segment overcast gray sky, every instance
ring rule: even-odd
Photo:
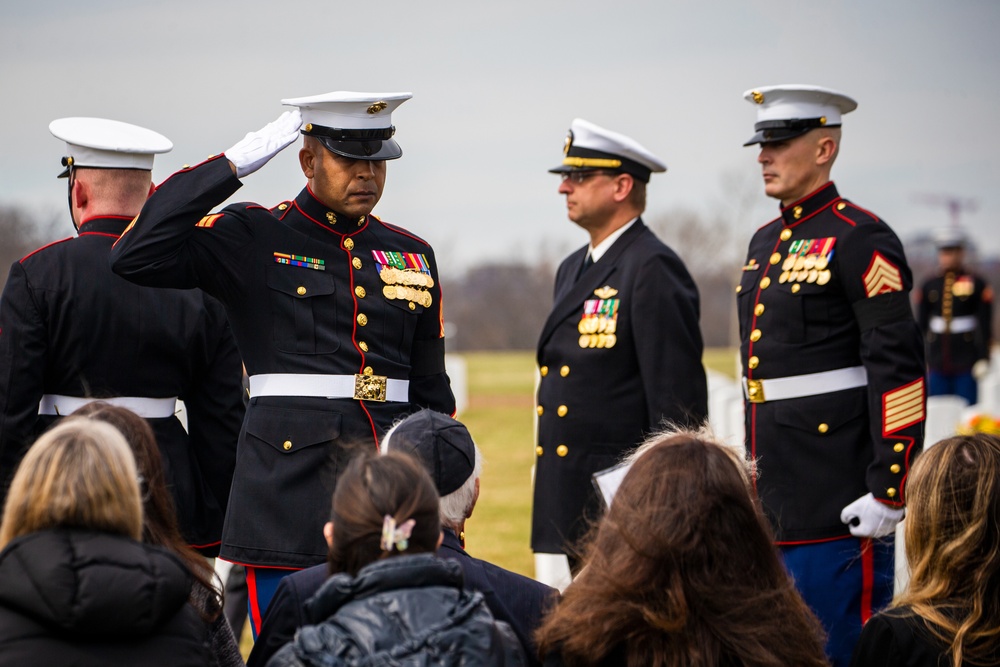
[[[634,137],[667,161],[669,172],[652,178],[647,218],[681,207],[710,212],[733,203],[722,183],[725,174],[756,178],[756,150],[741,145],[752,133],[755,109],[740,97],[747,88],[782,83],[814,83],[843,91],[859,100],[859,110],[845,117],[843,149],[833,174],[842,194],[885,218],[903,238],[948,223],[946,210],[920,202],[920,195],[951,195],[979,202],[963,219],[989,253],[1000,253],[1000,228],[993,215],[1000,207],[1000,131],[996,117],[1000,111],[1000,4],[991,0],[806,1],[738,0],[423,2],[392,0],[347,3],[328,0],[173,1],[164,4],[119,0],[4,2],[0,4],[0,203],[23,205],[51,213],[65,210],[64,182],[55,180],[65,145],[47,132],[48,122],[62,116],[105,116],[153,128],[174,140],[174,151],[157,158],[154,180],[225,149],[281,113],[280,99],[338,90],[412,91],[415,96],[392,116],[405,156],[390,164],[386,192],[375,213],[432,241],[444,272],[492,260],[560,255],[585,242],[585,234],[566,219],[557,177],[545,171],[558,163],[569,122],[578,116]],[[295,196],[304,183],[292,148],[255,173],[233,199],[272,205]],[[760,194],[757,206],[740,224],[749,230],[765,222],[777,209]]]

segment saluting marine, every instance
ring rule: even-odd
[[[12,266],[0,303],[0,474],[4,479],[0,496],[6,495],[6,484],[34,437],[58,419],[97,399],[123,407],[147,419],[156,437],[184,539],[207,556],[217,555],[236,461],[236,443],[243,416],[240,358],[222,304],[198,290],[156,289],[135,285],[112,273],[108,263],[111,246],[142,207],[150,191],[154,155],[169,151],[173,145],[166,137],[142,127],[102,118],[61,118],[50,123],[51,134],[67,143],[61,178],[67,178],[71,219],[79,234],[38,249]],[[179,399],[184,401],[187,431],[175,415]]]
[[[652,431],[667,423],[694,426],[707,417],[707,386],[702,360],[703,345],[699,327],[699,300],[696,286],[680,258],[645,226],[640,216],[646,205],[646,186],[652,172],[665,172],[665,164],[633,139],[576,118],[566,141],[563,163],[549,171],[561,175],[560,193],[566,196],[568,218],[588,232],[591,242],[562,261],[555,279],[554,304],[539,338],[537,357],[541,376],[537,398],[538,430],[531,544],[537,554],[567,554],[573,567],[576,563],[575,545],[588,529],[588,520],[598,518],[602,504],[591,479],[594,472],[613,466]]]
[[[966,237],[960,229],[946,228],[935,233],[935,241],[938,251],[939,273],[925,281],[918,295],[918,321],[926,339],[928,360],[928,395],[957,395],[962,397],[972,406],[978,401],[978,383],[989,371],[992,330],[992,311],[993,289],[981,277],[967,270],[964,264]]]
[[[248,372],[250,397],[220,556],[248,567],[251,620],[255,629],[279,578],[289,571],[324,562],[328,548],[322,535],[323,513],[348,454],[344,445],[368,443],[372,448],[394,419],[421,406],[452,414],[456,406],[445,371],[440,288],[434,252],[425,241],[370,214],[384,190],[386,162],[403,154],[393,137],[391,113],[412,95],[408,93],[334,93],[282,101],[296,108],[207,162],[178,172],[161,185],[113,251],[114,271],[141,284],[181,287],[200,286],[225,304]],[[242,186],[240,179],[257,170],[300,134],[306,135],[298,158],[308,184],[295,198],[270,209],[251,203],[232,204],[216,214],[209,211]]]
[[[870,212],[841,197],[829,174],[840,147],[841,117],[858,106],[849,96],[816,86],[788,85],[749,90],[743,96],[757,107],[756,133],[745,145],[761,144],[759,156],[766,194],[781,201],[780,216],[757,230],[752,239],[737,290],[746,404],[746,451],[757,467],[756,490],[775,531],[778,545],[800,591],[824,624],[829,636],[828,652],[837,665],[846,664],[867,615],[890,601],[893,588],[893,529],[903,513],[905,479],[912,459],[922,448],[925,398],[922,340],[908,302],[913,280],[900,242],[889,226]]]

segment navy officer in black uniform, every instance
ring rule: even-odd
[[[395,418],[421,405],[451,414],[456,406],[445,371],[440,289],[434,252],[424,240],[371,214],[383,191],[387,161],[402,155],[393,135],[391,112],[411,97],[410,93],[334,93],[283,101],[294,109],[206,162],[178,172],[161,185],[112,252],[115,272],[144,285],[202,288],[225,304],[249,377],[249,400],[220,557],[247,566],[251,624],[255,630],[281,575],[325,561],[327,548],[322,535],[323,514],[347,455],[345,444],[368,443],[372,448]],[[308,185],[293,199],[268,208],[252,203],[233,204],[214,214],[210,210],[239,189],[243,179],[296,139],[300,132],[306,136],[298,157]]]
[[[934,233],[938,254],[939,272],[925,281],[918,295],[918,321],[924,334],[927,347],[928,381],[928,395],[959,395],[972,405],[978,402],[978,383],[989,371],[992,330],[992,311],[993,289],[984,279],[968,270],[965,264],[965,248],[967,240],[961,229],[949,227]]]
[[[744,97],[757,107],[756,133],[745,145],[760,145],[759,159],[766,195],[781,201],[780,215],[754,233],[737,290],[746,404],[746,448],[757,469],[756,489],[772,525],[784,559],[801,593],[822,621],[829,636],[828,653],[836,665],[847,665],[864,621],[892,598],[894,571],[893,529],[903,514],[905,480],[910,463],[922,447],[925,412],[923,342],[908,301],[913,280],[899,239],[879,217],[841,197],[829,176],[841,142],[841,116],[858,106],[847,95],[815,86],[789,85],[748,90]]]
[[[217,554],[236,460],[236,443],[243,416],[240,358],[222,305],[199,290],[156,289],[135,285],[112,273],[107,259],[112,245],[139,211],[150,192],[154,155],[171,150],[172,142],[156,132],[130,124],[99,118],[64,118],[51,122],[49,131],[68,145],[62,176],[67,178],[71,218],[78,234],[35,251],[12,266],[0,303],[0,476],[8,480],[34,436],[61,417],[97,398],[130,409],[148,420],[163,455],[165,471],[185,539],[207,556]],[[187,431],[175,415],[178,399],[184,400]]]
[[[695,427],[707,418],[707,388],[702,360],[703,344],[699,326],[698,290],[680,258],[647,228],[640,217],[645,208],[647,184],[652,172],[666,171],[664,163],[633,139],[576,118],[565,143],[563,163],[551,170],[563,179],[558,191],[566,197],[568,218],[588,232],[591,242],[562,261],[555,278],[554,305],[539,338],[537,357],[541,377],[537,398],[538,428],[531,545],[536,554],[567,554],[573,567],[576,563],[575,545],[600,512],[600,500],[591,479],[592,473],[615,465],[622,456],[665,422]]]

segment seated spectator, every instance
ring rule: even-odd
[[[353,460],[340,477],[333,497],[331,521],[323,528],[329,547],[328,567],[333,574],[307,604],[307,613],[313,624],[300,628],[293,641],[277,652],[267,664],[272,667],[308,665],[407,664],[434,665],[523,665],[523,656],[516,637],[506,624],[494,620],[480,594],[462,589],[462,569],[456,562],[435,558],[434,552],[441,540],[438,499],[433,483],[421,465],[405,454],[391,452],[378,458],[364,453]]]
[[[529,657],[529,664],[538,664],[532,636],[539,625],[544,611],[558,595],[556,590],[531,579],[470,556],[464,549],[465,522],[472,514],[479,496],[483,457],[465,426],[449,416],[430,410],[422,410],[398,422],[382,439],[382,452],[401,451],[415,455],[429,473],[441,498],[439,511],[444,539],[437,552],[438,557],[456,560],[462,566],[465,588],[481,592],[494,618],[511,626]],[[305,623],[304,604],[327,578],[326,565],[294,573],[283,579],[274,596],[247,664],[251,667],[263,666],[276,650],[292,639],[296,629]]]
[[[713,666],[825,666],[822,628],[794,588],[775,551],[767,523],[753,500],[746,466],[734,452],[695,432],[657,434],[648,440],[621,483],[609,509],[584,546],[584,567],[536,635],[546,665]]]
[[[122,435],[110,425],[82,419],[66,419],[38,439],[23,458],[10,485],[0,532],[0,665],[208,665],[207,627],[190,603],[191,577],[182,560],[165,550],[140,543],[143,526],[141,495],[135,461]]]
[[[915,462],[906,485],[907,515],[904,524],[904,538],[910,573],[909,586],[887,610],[872,617],[864,627],[853,656],[852,667],[1000,665],[1000,438],[983,433],[946,439],[927,449]]]
[[[142,493],[143,519],[142,542],[168,549],[183,560],[193,579],[190,602],[198,611],[204,621],[208,623],[213,663],[221,667],[242,667],[244,663],[233,632],[222,612],[222,601],[219,591],[213,584],[214,571],[207,560],[186,544],[182,536],[170,493],[167,488],[162,456],[148,421],[127,409],[96,400],[76,410],[72,415],[107,423],[115,427],[125,438],[135,459]]]

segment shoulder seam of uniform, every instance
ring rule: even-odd
[[[38,253],[56,245],[69,241],[76,237],[66,237],[66,238],[51,242],[29,253],[20,259],[18,263],[22,263],[29,258]]]
[[[840,199],[841,202],[847,205],[843,208],[838,210],[835,206],[834,210],[842,217],[846,217],[843,212],[849,207],[853,210],[856,210],[869,216],[873,221],[877,222],[881,221],[879,217],[870,211],[861,207],[846,199]]]
[[[391,224],[384,221],[373,215],[371,217],[388,230],[413,239],[429,247],[431,247],[429,243],[423,239],[400,227]]]

